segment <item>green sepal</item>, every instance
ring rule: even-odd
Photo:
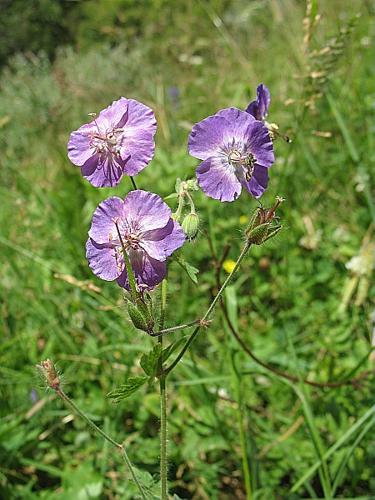
[[[274,226],[273,230],[264,238],[263,242],[265,242],[270,239],[277,235],[281,230],[284,227],[281,225],[279,226]]]
[[[257,208],[252,214],[250,218],[250,220],[246,229],[245,232],[246,233],[250,231],[256,227],[258,224],[259,226],[259,209]]]
[[[249,243],[250,243],[258,245],[262,244],[267,237],[270,226],[270,222],[266,222],[268,223],[261,224],[257,226],[252,229],[248,230],[245,231],[246,237]]]
[[[132,302],[128,302],[127,307],[128,313],[131,320],[134,326],[138,329],[143,331],[148,332],[150,331],[149,324],[145,316],[136,305],[135,306]]]

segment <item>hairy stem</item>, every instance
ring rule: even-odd
[[[164,370],[164,374],[169,374],[175,367],[179,362],[192,343],[199,332],[203,323],[207,320],[213,311],[217,303],[236,272],[240,266],[250,247],[252,244],[247,241],[244,246],[239,256],[231,273],[229,274],[204,315],[200,323],[196,327],[191,335],[175,359],[169,367]]]
[[[160,422],[161,420],[160,429],[160,465],[161,487],[161,500],[167,500],[168,496],[167,471],[168,473],[167,456],[167,400],[166,379],[166,375],[162,374],[159,381],[160,383]],[[159,341],[163,341],[161,336]]]
[[[111,444],[118,449],[131,474],[132,477],[139,490],[142,499],[147,500],[146,495],[136,475],[129,458],[123,445],[117,442],[113,439],[93,422],[63,391],[60,387],[55,389],[56,394],[63,400],[68,407],[69,407],[85,421],[93,431],[97,433]]]
[[[167,451],[167,397],[166,376],[163,372],[162,348],[161,350],[161,354],[159,360],[159,368],[158,372],[161,374],[159,378],[160,394],[160,467],[161,489],[161,500],[168,500],[168,485],[167,476],[168,472]],[[164,326],[167,298],[167,280],[164,278],[161,288],[161,307],[159,324],[159,328],[162,332]],[[161,349],[163,345],[163,337],[159,335],[158,339]]]
[[[170,333],[188,328],[193,326],[196,325],[202,321],[198,319],[188,323],[160,330],[156,332],[153,332],[149,333],[150,336],[155,337],[161,336],[161,335]]]

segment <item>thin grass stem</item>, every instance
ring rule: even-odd
[[[236,396],[237,404],[236,413],[237,417],[240,436],[241,455],[242,461],[242,467],[243,471],[246,495],[246,500],[252,500],[252,485],[248,458],[247,447],[247,440],[245,427],[243,419],[243,413],[244,407],[242,399],[241,382],[241,376],[236,366],[234,357],[236,353],[232,352],[231,358],[232,362],[232,366],[234,378],[234,387]]]
[[[324,497],[328,500],[332,499],[332,490],[330,477],[327,462],[323,455],[325,451],[316,425],[314,415],[311,408],[303,381],[302,375],[300,371],[297,357],[294,346],[287,331],[287,339],[289,347],[292,354],[294,363],[299,381],[299,387],[293,387],[302,404],[302,406],[310,434],[316,453],[321,463],[318,471],[324,495]]]
[[[142,499],[147,500],[146,495],[136,475],[129,458],[123,445],[117,442],[112,438],[104,431],[93,422],[65,393],[61,388],[56,388],[55,391],[58,396],[63,400],[68,407],[69,407],[85,421],[93,431],[97,433],[107,441],[118,449],[120,453],[122,458],[126,464],[129,470],[134,481],[137,486]]]

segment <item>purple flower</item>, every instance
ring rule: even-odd
[[[270,103],[271,99],[269,90],[264,84],[260,84],[257,88],[257,99],[249,104],[246,110],[246,112],[252,115],[256,119],[262,121],[267,117]]]
[[[189,137],[189,153],[193,156],[204,161],[198,167],[196,171],[199,185],[208,196],[221,201],[233,201],[238,198],[243,187],[256,198],[260,197],[266,189],[268,182],[268,169],[274,161],[273,145],[266,126],[248,113],[235,108],[228,108],[220,111],[215,115],[207,118],[195,125]]]
[[[92,222],[86,247],[86,255],[90,267],[95,274],[102,279],[109,281],[116,280],[120,286],[130,289],[123,256],[123,250],[116,226],[117,225],[134,273],[139,291],[151,289],[163,280],[166,275],[166,259],[177,249],[182,246],[185,240],[184,232],[178,223],[171,218],[171,210],[158,195],[141,190],[136,190],[129,193],[124,200],[117,197],[111,197],[100,203],[93,215]]]
[[[112,187],[117,185],[124,174],[132,176],[137,174],[144,169],[153,157],[155,148],[154,137],[156,130],[156,120],[153,112],[150,108],[135,100],[122,97],[104,110],[91,122],[82,126],[78,130],[71,133],[68,145],[68,157],[73,164],[80,167],[83,176],[95,187]]]

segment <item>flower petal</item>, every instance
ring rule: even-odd
[[[246,109],[246,112],[253,116],[254,118],[258,120],[261,119],[261,115],[259,113],[259,109],[258,104],[256,100],[255,100],[251,102],[250,103]]]
[[[204,160],[213,156],[220,150],[224,143],[224,137],[228,128],[228,122],[224,117],[216,115],[215,116],[211,116],[194,125],[192,130],[189,136],[188,145],[189,154],[199,159]]]
[[[269,134],[268,128],[262,122],[258,121],[254,121],[248,128],[247,133],[249,148],[256,158],[258,164],[264,167],[269,167],[273,164],[275,160],[274,153],[273,144]]]
[[[249,182],[244,178],[242,179],[242,183],[249,193],[256,198],[260,198],[266,189],[268,184],[269,177],[268,172],[268,168],[263,167],[258,165],[256,165],[252,176]]]
[[[128,193],[124,201],[124,217],[130,227],[136,227],[138,231],[142,233],[146,231],[163,228],[167,225],[171,215],[171,210],[168,206],[158,195],[142,190],[136,190]]]
[[[215,116],[221,116],[225,118],[229,123],[234,124],[238,127],[242,128],[244,125],[245,129],[249,124],[255,120],[251,115],[249,118],[249,114],[244,111],[234,107],[229,107],[231,108],[226,108],[219,111]]]
[[[81,168],[82,175],[95,187],[113,187],[118,185],[124,174],[124,169],[127,163],[122,158],[109,155],[104,156],[97,154]]]
[[[235,143],[241,142],[245,141],[248,128],[255,120],[251,115],[237,108],[231,107],[219,111],[216,115],[206,118],[194,126],[189,137],[189,153],[193,156],[203,160],[216,156],[217,152]]]
[[[264,84],[260,84],[257,88],[257,99],[249,104],[246,110],[246,112],[253,116],[258,120],[264,120],[268,114],[268,111],[271,99],[269,90]]]
[[[185,241],[186,237],[180,225],[171,218],[168,223],[164,228],[148,231],[143,233],[141,243],[140,243],[142,247],[149,256],[160,261],[164,261],[168,257],[177,249],[181,247]]]
[[[154,156],[155,145],[154,140],[157,124],[154,113],[151,108],[133,99],[128,99],[128,116],[123,136],[121,147],[126,153],[131,156],[126,166],[126,173],[129,175],[135,175],[145,168]]]
[[[127,120],[128,116],[128,112],[129,100],[123,97],[117,100],[112,102],[112,104],[100,112],[95,121],[98,125],[101,131],[106,132],[107,130],[124,126]]]
[[[237,178],[234,169],[220,158],[215,157],[211,157],[200,164],[196,171],[198,183],[202,189],[208,196],[221,201],[233,201],[237,199],[241,192],[241,183]]]
[[[121,156],[128,154],[130,159],[126,162],[125,171],[126,175],[137,175],[140,171],[144,169],[153,158],[155,149],[154,136],[155,132],[150,132],[146,130],[138,129],[134,129],[130,130],[126,127],[120,151]]]
[[[155,115],[152,109],[144,104],[137,101],[133,99],[128,99],[128,119],[125,127],[129,130],[133,130],[140,129],[149,131],[151,133],[155,134],[157,125]]]
[[[257,99],[259,112],[263,120],[267,115],[271,99],[269,90],[264,84],[260,84],[257,88]]]
[[[80,167],[84,165],[95,153],[95,148],[91,147],[91,133],[94,133],[95,127],[92,123],[81,126],[78,130],[71,133],[70,138],[68,144],[68,156],[71,162],[75,165]]]
[[[254,117],[242,110],[235,108],[229,108],[221,110],[218,114],[224,117],[228,122],[228,126],[225,134],[224,135],[224,141],[227,146],[233,143],[244,143],[248,141],[248,131],[250,127],[255,121]]]
[[[107,245],[102,245],[89,238],[86,244],[86,256],[89,266],[95,275],[104,280],[108,281],[112,281],[119,277],[123,269],[119,269],[116,263],[115,252],[114,248]]]
[[[146,290],[154,288],[157,285],[165,278],[167,271],[166,262],[161,262],[150,257],[145,253],[143,253],[135,258],[131,256],[131,261],[132,267],[137,283],[140,290]],[[122,274],[118,277],[117,281],[120,286],[129,290],[129,285],[126,270],[124,270]]]
[[[116,227],[113,220],[119,218],[123,217],[124,201],[117,197],[110,197],[99,204],[93,215],[89,236],[93,240],[98,244],[104,244],[108,243],[112,240],[117,240],[118,236]]]

